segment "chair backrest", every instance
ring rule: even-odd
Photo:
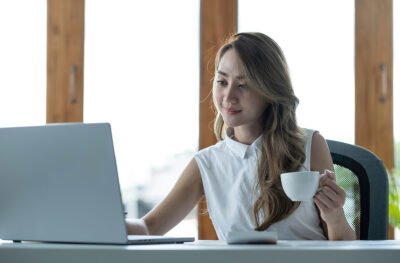
[[[352,226],[356,231],[358,238],[362,240],[382,240],[387,239],[388,235],[388,177],[387,172],[381,160],[372,152],[362,147],[332,140],[327,140],[335,168],[335,171],[338,184],[346,190],[346,202],[344,208],[347,219]]]

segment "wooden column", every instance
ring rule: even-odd
[[[46,118],[47,123],[62,122],[83,122],[83,71],[84,49],[84,0],[48,0],[47,41],[47,101]]]
[[[392,0],[356,0],[355,5],[356,18],[355,25],[355,115],[355,140],[356,144],[369,149],[381,158],[387,169],[391,171],[394,163],[393,126],[393,27],[393,8]],[[389,232],[389,238],[393,238],[393,227]]]
[[[200,29],[200,117],[199,148],[202,149],[217,143],[213,130],[213,121],[215,117],[212,102],[212,80],[214,76],[214,61],[216,53],[225,40],[232,34],[237,32],[237,0],[201,0]],[[198,208],[198,235],[199,239],[218,239],[208,215],[203,213],[207,209],[204,197],[200,202]]]

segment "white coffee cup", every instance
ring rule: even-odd
[[[298,172],[281,173],[281,181],[283,189],[286,195],[293,201],[307,201],[311,200],[316,193],[318,189],[319,181],[324,175],[316,171],[302,171]]]

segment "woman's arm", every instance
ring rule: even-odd
[[[189,163],[173,188],[166,198],[141,219],[126,220],[128,230],[128,234],[155,235],[163,235],[180,222],[195,206],[203,195],[203,188],[200,171],[194,157]]]
[[[346,195],[344,190],[337,185],[334,170],[333,164],[328,146],[324,138],[317,132],[313,134],[311,150],[311,170],[326,174],[327,175],[320,180],[320,186],[321,190],[314,197],[314,201],[319,211],[325,233],[329,240],[354,240],[356,237],[354,230],[350,227],[344,214],[343,207]]]

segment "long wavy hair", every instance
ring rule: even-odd
[[[258,165],[255,189],[256,196],[253,208],[253,216],[256,226],[255,230],[260,231],[267,229],[270,225],[287,217],[299,206],[300,202],[292,202],[285,194],[281,184],[280,173],[296,171],[303,166],[306,157],[304,150],[305,136],[303,130],[298,127],[295,112],[299,101],[293,91],[286,61],[280,48],[276,42],[269,37],[261,33],[239,33],[230,37],[218,52],[215,61],[215,69],[218,70],[219,62],[226,52],[231,49],[235,50],[243,63],[249,87],[265,99],[267,107],[262,117],[262,123],[263,127],[261,156]],[[214,131],[218,140],[224,140],[226,127],[221,114],[217,110],[214,125]],[[214,97],[215,108],[218,108]],[[216,84],[214,80],[214,90]]]

